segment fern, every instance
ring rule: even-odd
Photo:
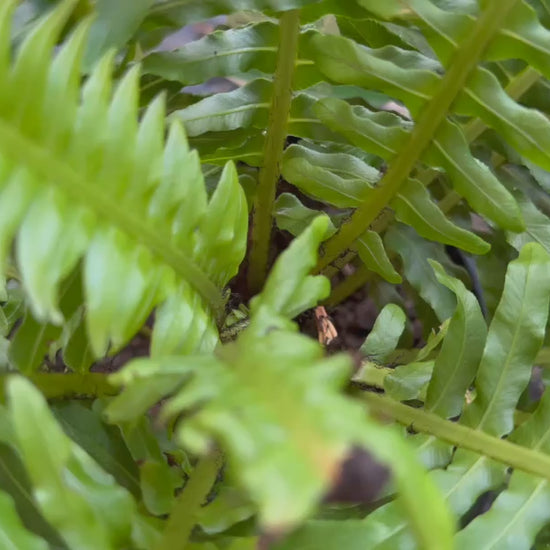
[[[39,2],[8,0],[0,6],[0,331],[0,395],[0,538],[3,546],[31,548],[272,548],[282,550],[300,548],[542,548],[549,523],[548,391],[539,399],[530,392],[537,375],[547,386],[550,247],[549,15],[545,1],[405,0],[339,2],[332,0],[152,0],[125,2],[61,0],[49,11]],[[324,349],[326,321],[318,305],[323,302],[329,313],[355,308],[349,297],[357,288],[365,310],[379,312],[359,349],[360,363],[355,372],[349,354]],[[164,39],[182,27],[211,17],[214,32],[167,51]],[[203,84],[223,78],[231,91],[213,93]],[[115,356],[114,374],[105,364],[106,355]],[[344,349],[350,345],[336,319]]]
[[[340,141],[339,133],[351,143],[392,162],[384,178],[375,171],[368,177],[356,159],[342,160],[347,170],[356,163],[359,170],[353,170],[356,192],[351,190],[349,178],[338,180],[331,175],[339,171],[331,154],[316,153],[315,165],[307,164],[307,149],[288,148],[283,159],[282,174],[307,194],[339,207],[359,207],[351,222],[343,225],[341,231],[330,239],[319,267],[325,266],[365,231],[387,204],[393,208],[399,220],[411,225],[424,237],[460,247],[475,253],[485,253],[489,248],[479,238],[453,226],[430,201],[429,195],[409,175],[419,161],[444,170],[456,190],[476,210],[508,230],[521,231],[524,223],[515,200],[488,168],[471,155],[467,142],[479,135],[480,121],[472,121],[463,130],[446,117],[453,97],[451,86],[458,95],[469,66],[473,68],[483,54],[483,39],[490,45],[486,57],[499,61],[506,57],[511,48],[544,74],[548,69],[539,52],[545,51],[548,33],[537,21],[531,8],[522,3],[509,7],[514,11],[507,19],[505,10],[498,8],[503,27],[489,12],[479,24],[479,37],[473,33],[475,18],[470,14],[453,14],[427,2],[411,3],[410,12],[397,3],[388,8],[366,2],[362,6],[387,19],[405,17],[428,29],[426,38],[440,58],[435,60],[413,51],[390,46],[377,49],[368,48],[342,36],[329,36],[305,28],[299,37],[298,58],[293,79],[297,92],[287,115],[288,133],[302,138]],[[272,23],[262,23],[239,30],[221,31],[172,53],[153,54],[143,61],[147,71],[165,78],[194,83],[209,77],[245,73],[254,69],[270,72],[275,70],[275,34]],[[244,89],[205,99],[175,114],[184,121],[194,136],[207,133],[213,137],[201,149],[211,160],[231,158],[231,150],[245,158],[262,156],[256,148],[262,143],[248,134],[244,152],[242,137],[233,147],[224,134],[224,146],[217,145],[214,132],[223,131],[242,135],[242,125],[258,129],[266,124],[269,105],[268,84],[253,78]],[[510,100],[492,75],[481,67],[476,67],[472,79],[453,107],[459,115],[479,116],[482,122],[497,129],[526,158],[545,167],[543,137],[548,122],[535,111],[527,109]],[[423,110],[427,126],[425,144],[421,145],[419,120],[414,126],[389,113],[376,113],[333,97],[326,97],[310,107],[305,98],[316,92],[310,86],[325,78],[340,84],[360,86],[378,90],[404,102],[413,116]],[[510,93],[519,94],[536,79],[531,68],[509,85]],[[463,45],[453,59],[453,70],[443,79],[439,76],[459,43]],[[332,136],[319,134],[319,121],[338,134]],[[402,162],[410,166],[394,177],[392,166]],[[340,7],[341,18],[352,17],[353,8]],[[379,183],[374,190],[365,185],[365,180]],[[376,271],[375,262],[367,260],[367,267]],[[470,37],[471,45],[461,43],[466,36]],[[213,57],[217,63],[206,63]]]
[[[17,231],[17,259],[22,278],[37,317],[59,324],[64,318],[58,304],[58,286],[81,261],[89,340],[96,357],[104,354],[110,344],[118,350],[142,325],[154,306],[159,306],[153,340],[153,353],[200,348],[211,349],[216,341],[215,317],[222,303],[220,288],[234,275],[244,251],[246,205],[232,166],[227,165],[215,194],[208,202],[197,155],[188,149],[182,127],[174,123],[164,144],[162,98],[152,103],[138,125],[137,118],[137,70],[129,71],[111,95],[112,56],[104,57],[80,91],[79,70],[88,24],[81,24],[51,62],[51,51],[73,3],[65,2],[36,28],[19,48],[12,67],[3,62],[2,118],[0,132],[3,178],[2,203],[7,210],[2,215],[1,258],[5,258],[11,241]],[[3,60],[9,52],[10,3],[2,7]],[[176,318],[189,324],[190,330],[175,333]]]

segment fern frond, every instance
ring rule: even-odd
[[[3,520],[0,528],[1,538],[7,546],[9,545],[14,548],[25,548],[29,550],[47,550],[48,548],[46,541],[29,532],[23,525],[20,519],[17,515],[15,507],[10,496],[3,492],[0,492],[0,510]]]
[[[289,331],[293,327],[287,321],[327,293],[328,282],[324,277],[307,275],[316,260],[316,249],[327,228],[327,218],[318,218],[279,258],[263,291],[251,304],[251,323],[235,343],[224,346],[216,356],[168,357],[156,360],[147,359],[134,361],[112,377],[114,383],[126,387],[107,409],[110,420],[119,421],[137,417],[152,401],[178,389],[163,407],[165,416],[176,417],[183,411],[201,407],[196,413],[178,426],[177,435],[180,442],[195,452],[205,453],[211,436],[221,441],[228,452],[244,485],[259,504],[262,521],[269,525],[289,525],[306,515],[330,482],[340,462],[349,450],[356,424],[348,419],[363,414],[336,392],[335,387],[344,381],[349,370],[349,359],[344,356],[323,360],[323,351],[317,342]],[[348,412],[322,419],[321,412],[328,401]],[[150,389],[145,395],[140,389],[147,384]],[[275,386],[281,390],[276,397],[272,393]]]
[[[88,331],[95,355],[102,355],[110,342],[115,349],[127,341],[143,323],[153,307],[160,305],[153,337],[154,353],[212,348],[216,341],[215,317],[222,303],[221,289],[235,273],[244,254],[247,219],[246,201],[233,166],[227,165],[209,202],[196,152],[189,150],[183,130],[177,122],[172,124],[165,142],[163,98],[154,100],[138,123],[137,108],[138,68],[131,69],[112,92],[112,55],[103,58],[81,88],[79,72],[89,23],[80,24],[69,40],[54,53],[55,44],[73,3],[64,2],[35,28],[10,61],[9,38],[10,11],[5,3],[1,14],[1,50],[0,77],[5,84],[0,94],[0,211],[0,257],[4,262],[14,235],[17,243],[16,256],[34,312],[41,319],[61,323],[64,318],[58,306],[58,285],[82,259]]]
[[[150,404],[149,397],[153,394],[157,399],[171,393],[161,412],[165,418],[178,418],[183,412],[195,411],[176,427],[177,438],[186,447],[203,454],[208,448],[211,439],[221,442],[240,482],[258,505],[261,523],[270,528],[291,526],[306,516],[330,484],[353,445],[365,446],[393,468],[407,508],[427,548],[447,547],[452,528],[445,508],[436,504],[439,497],[421,469],[410,468],[410,461],[403,458],[410,452],[405,445],[396,456],[395,450],[404,444],[395,435],[374,424],[366,424],[361,408],[340,394],[338,388],[349,375],[349,359],[341,354],[324,359],[322,349],[317,342],[291,331],[295,327],[287,321],[326,294],[328,281],[324,277],[307,275],[316,260],[316,248],[326,232],[328,219],[320,217],[296,239],[277,261],[261,294],[251,302],[251,325],[232,343],[218,350],[216,356],[167,357],[156,360],[136,360],[110,378],[115,384],[124,386],[124,391],[108,406],[107,413],[112,421],[126,421],[140,415]],[[430,518],[440,529],[438,538],[424,519],[414,514],[412,502],[419,494],[426,495],[426,502],[438,508]],[[331,415],[323,415],[327,403],[331,403]]]
[[[541,343],[548,314],[550,295],[549,277],[550,257],[538,244],[528,244],[523,249],[519,258],[510,264],[507,274],[504,292],[488,332],[487,339],[476,377],[476,398],[464,408],[460,423],[499,437],[511,433],[513,428],[512,416],[518,400],[529,379],[532,366]],[[458,516],[468,511],[478,496],[489,489],[497,488],[505,482],[505,467],[494,462],[486,455],[458,448],[444,470],[435,470],[431,474],[447,500],[452,511]],[[364,522],[371,523],[373,532],[389,522],[393,529],[391,537],[382,541],[397,548],[409,539],[404,517],[400,519],[395,503],[391,503],[370,514]],[[428,437],[420,436],[417,450],[423,452],[441,452],[436,448],[442,444],[433,436]],[[433,404],[439,394],[433,381],[430,400]],[[452,414],[458,413],[460,407],[448,411],[444,409],[437,412]],[[460,310],[457,310],[455,325],[460,323]],[[438,384],[440,391],[444,390],[445,384]],[[465,380],[457,390],[464,389]]]
[[[496,548],[505,550],[512,549],[528,549],[532,547],[532,542],[540,530],[550,519],[548,512],[550,495],[549,481],[521,471],[514,471],[507,487],[497,498],[487,513],[475,519],[456,536],[457,545],[465,546],[475,541],[477,547],[485,549]],[[523,446],[548,454],[550,450],[547,440],[550,423],[550,392],[546,391],[536,410],[531,417],[511,434],[510,440]]]
[[[455,417],[462,411],[465,394],[473,380],[483,353],[487,331],[485,321],[478,302],[475,296],[465,288],[459,280],[449,277],[437,262],[431,261],[432,266],[436,274],[438,281],[453,291],[457,298],[457,307],[451,319],[441,350],[436,359],[432,376],[427,390],[426,403],[427,409],[447,418]]]
[[[9,422],[13,430],[13,440],[9,442],[20,452],[21,458],[32,482],[34,499],[42,514],[59,533],[70,547],[87,549],[98,548],[113,549],[128,545],[132,537],[132,524],[139,521],[135,501],[127,490],[113,483],[111,476],[107,474],[79,447],[65,435],[49,410],[45,399],[29,382],[18,376],[9,380],[8,389],[11,417],[4,416],[3,422]]]
[[[329,239],[320,268],[348,247],[362,250],[367,267],[396,281],[389,265],[377,265],[358,240],[386,205],[394,209],[399,220],[413,226],[423,237],[453,245],[477,254],[487,252],[488,244],[453,224],[432,201],[431,194],[420,187],[429,181],[409,178],[415,165],[423,163],[444,171],[458,194],[466,199],[473,209],[505,229],[518,232],[525,226],[516,201],[487,166],[474,157],[468,145],[469,128],[462,128],[449,118],[455,113],[479,118],[489,126],[498,129],[521,154],[545,167],[544,139],[550,128],[540,113],[517,104],[507,96],[494,76],[476,63],[482,59],[503,60],[514,50],[543,73],[548,69],[543,57],[548,32],[540,25],[529,6],[510,2],[508,18],[499,7],[499,23],[493,16],[467,9],[464,13],[447,11],[426,0],[384,5],[363,1],[365,18],[369,11],[402,24],[400,37],[408,31],[405,24],[418,23],[428,44],[421,53],[395,45],[375,49],[366,47],[346,37],[324,34],[305,27],[299,38],[298,59],[293,80],[296,92],[288,119],[288,134],[305,139],[338,142],[343,135],[349,142],[389,161],[390,169],[386,176],[377,175],[372,190],[363,168],[339,180],[340,170],[320,170],[318,163],[306,168],[304,159],[296,158],[297,145],[287,149],[282,168],[286,179],[314,198],[339,206],[359,208],[354,218]],[[275,24],[266,21],[240,29],[218,32],[173,52],[155,53],[145,59],[146,68],[156,75],[192,83],[214,76],[224,76],[251,71],[274,72],[276,47]],[[273,84],[256,78],[240,89],[205,99],[174,114],[183,121],[191,134],[204,137],[197,142],[205,157],[216,162],[244,154],[254,164],[262,164],[262,135],[246,141],[241,136],[238,149],[215,140],[216,132],[228,133],[237,141],[241,127],[265,128]],[[366,87],[403,101],[416,120],[420,115],[429,127],[434,119],[426,110],[442,111],[418,152],[419,121],[407,122],[389,113],[375,113],[333,97],[322,98],[315,105],[307,106],[319,91],[312,85],[324,80],[355,87],[358,98]],[[356,17],[358,8],[327,2],[322,8],[345,18]],[[407,148],[416,151],[402,174],[387,188],[393,165],[405,162]],[[452,86],[458,101],[441,109],[442,88]],[[315,19],[316,4],[304,9],[303,20]],[[463,90],[454,84],[467,77],[466,65],[473,71]],[[327,154],[321,165],[333,161]],[[352,166],[360,161],[351,155]],[[341,232],[350,236],[340,239]],[[212,63],[199,63],[210,58]]]

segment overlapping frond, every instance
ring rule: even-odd
[[[550,126],[542,114],[514,101],[526,89],[520,73],[505,91],[495,76],[482,65],[485,60],[493,62],[520,57],[546,77],[550,69],[546,57],[550,34],[539,22],[532,8],[523,2],[509,4],[510,14],[490,32],[490,24],[479,30],[488,47],[475,53],[477,60],[467,59],[474,71],[448,112],[441,113],[439,126],[422,151],[415,152],[414,163],[379,206],[367,206],[388,181],[379,170],[381,158],[391,166],[408,157],[417,143],[412,138],[419,115],[436,102],[437,89],[454,77],[447,74],[481,15],[468,3],[456,2],[444,8],[427,0],[416,1],[381,3],[365,1],[357,5],[313,4],[303,9],[303,21],[314,20],[317,13],[335,13],[341,28],[341,36],[323,33],[304,26],[299,39],[298,59],[293,80],[296,92],[288,118],[288,134],[327,145],[346,141],[374,156],[366,161],[351,151],[347,159],[330,150],[309,151],[307,143],[287,149],[282,166],[284,177],[306,194],[340,208],[359,208],[353,237],[334,237],[334,251],[328,243],[328,255],[333,257],[347,246],[365,251],[360,255],[366,266],[394,283],[396,279],[388,261],[384,267],[373,261],[374,249],[355,239],[368,229],[368,222],[360,223],[362,217],[372,222],[383,207],[392,207],[398,220],[412,226],[425,238],[456,246],[476,254],[484,254],[490,247],[476,236],[459,227],[434,203],[432,194],[423,187],[432,181],[434,172],[411,178],[414,168],[428,165],[446,176],[455,191],[469,203],[472,209],[506,230],[523,233],[525,220],[515,199],[487,164],[472,154],[469,144],[487,127],[496,129],[517,152],[544,169],[548,163],[545,142],[550,134]],[[159,78],[195,85],[215,76],[243,76],[248,82],[243,88],[204,99],[174,114],[184,122],[209,161],[220,162],[238,156],[256,165],[262,163],[262,128],[266,125],[273,85],[256,77],[258,71],[268,75],[274,72],[277,48],[277,25],[269,20],[243,27],[215,33],[172,52],[154,53],[144,59],[145,70]],[[412,121],[388,112],[375,112],[338,98],[340,88],[343,99],[358,97],[373,90],[405,104]],[[379,47],[374,38],[352,33],[348,38],[346,22],[358,18],[365,24],[377,20],[376,35],[394,36],[393,44]],[[409,32],[411,25],[419,25],[422,35]],[[471,118],[465,125],[457,116]],[[245,137],[241,128],[250,128]],[[331,88],[324,92],[320,83]],[[391,19],[393,27],[383,25]]]
[[[457,370],[453,366],[458,357],[457,352],[449,353],[451,347],[468,347],[467,353],[472,355],[472,367],[477,368],[475,400],[465,408],[460,422],[500,437],[513,431],[512,416],[521,393],[528,383],[535,357],[541,344],[548,308],[550,292],[548,281],[549,257],[539,245],[526,245],[518,260],[510,264],[503,296],[488,333],[481,362],[476,366],[472,337],[466,339],[465,328],[479,332],[479,322],[471,312],[465,315],[464,305],[457,308],[446,337],[456,337],[445,342],[436,362],[440,376],[431,377],[426,404],[439,414],[456,416],[463,409],[465,390],[473,374],[459,369],[460,376],[466,376],[461,383],[452,372]],[[456,515],[460,516],[468,511],[479,495],[490,489],[498,489],[505,481],[505,467],[492,461],[486,456],[458,448],[444,470],[435,470],[432,474]],[[382,508],[367,519],[375,530],[378,522],[386,523],[389,518],[397,518],[396,513]],[[406,536],[406,522],[398,519],[394,527],[401,526],[385,544],[401,544]],[[421,436],[420,451],[425,454],[427,448],[442,445],[434,438]],[[527,445],[519,434],[529,433],[529,424],[512,434],[513,441]],[[443,400],[444,392],[453,390],[458,406],[447,410],[453,400]],[[512,492],[506,497],[507,489],[500,498],[504,502],[513,497],[515,489],[511,486]],[[460,367],[466,368],[466,359],[463,355]],[[513,510],[516,515],[522,509],[520,505]],[[525,484],[525,490],[529,493],[530,482]],[[541,490],[547,483],[539,480]],[[537,425],[536,415],[530,422]],[[544,401],[538,406],[545,411]],[[519,478],[530,474],[517,473]],[[471,535],[461,534],[459,540]],[[466,294],[460,300],[468,299]],[[506,538],[503,533],[502,545]],[[545,522],[541,519],[539,527]],[[476,522],[485,522],[481,518]]]
[[[78,267],[82,272],[87,325],[92,349],[96,355],[104,354],[110,344],[118,349],[141,327],[154,307],[158,306],[152,346],[154,354],[181,351],[211,350],[217,340],[215,320],[223,304],[221,289],[235,273],[244,255],[248,208],[233,165],[226,165],[214,194],[208,199],[197,153],[189,149],[182,126],[174,121],[165,138],[165,115],[162,96],[153,102],[138,120],[138,67],[134,67],[120,80],[112,93],[113,55],[104,56],[83,84],[80,71],[89,23],[80,24],[65,43],[57,45],[61,30],[75,2],[65,1],[39,24],[12,55],[10,44],[10,15],[13,2],[3,3],[0,13],[0,78],[3,83],[0,93],[0,258],[4,262],[15,237],[17,262],[36,317],[59,324],[65,316],[59,305],[59,285]]]
[[[136,417],[150,405],[149,396],[156,400],[170,392],[162,413],[165,418],[177,418],[183,413],[192,413],[176,426],[176,437],[181,444],[197,452],[206,452],[213,438],[225,449],[240,481],[259,506],[260,520],[267,527],[289,527],[305,517],[338,475],[342,462],[354,446],[364,446],[394,468],[395,475],[407,507],[419,495],[426,494],[427,502],[437,502],[437,496],[420,469],[410,469],[405,457],[409,451],[406,447],[395,457],[394,449],[402,444],[396,434],[367,423],[361,408],[337,391],[350,374],[349,358],[343,355],[325,358],[318,343],[294,332],[288,320],[326,294],[328,281],[322,276],[312,277],[306,274],[316,262],[316,248],[326,232],[328,219],[317,218],[279,258],[263,291],[252,303],[250,325],[235,342],[225,346],[214,356],[194,356],[136,360],[111,378],[115,384],[124,386],[124,390],[106,410],[113,422],[127,421]],[[449,539],[452,527],[443,507],[429,520],[439,527],[443,543]],[[430,548],[436,548],[433,532],[422,517],[413,520]],[[327,403],[331,404],[329,416],[325,414]],[[144,386],[150,388],[147,396],[143,391]]]
[[[498,438],[506,435],[515,443],[545,454],[548,431],[548,396],[543,397],[532,417],[515,430],[511,419],[521,393],[527,384],[536,355],[541,345],[550,296],[548,281],[550,257],[539,245],[530,244],[525,246],[518,259],[510,264],[502,298],[485,340],[484,322],[476,300],[459,281],[445,275],[438,263],[433,264],[438,279],[457,295],[458,305],[444,336],[442,346],[427,372],[419,368],[420,363],[414,362],[392,370],[379,369],[383,388],[395,399],[425,401],[425,407],[444,417],[461,416],[459,423],[473,430],[481,430]],[[452,454],[450,446],[433,435],[408,435],[427,466],[436,468],[431,474],[458,519],[471,509],[479,496],[489,490],[502,491],[489,512],[480,516],[457,534],[456,543],[460,548],[472,543],[483,548],[530,548],[536,535],[549,519],[542,505],[548,498],[547,479],[534,476],[527,461],[507,480],[505,464],[490,459],[491,450],[485,449],[487,455],[458,447]],[[308,523],[291,541],[318,541],[325,536],[327,549],[367,542],[371,548],[418,548],[406,518],[395,501],[382,506],[363,519],[338,522],[316,520]],[[378,319],[378,332],[384,325],[390,332],[396,321],[387,315]],[[465,393],[474,375],[476,392],[472,403],[466,403]],[[375,379],[366,372],[358,378],[376,383]],[[425,352],[433,356],[436,341]],[[466,448],[470,444],[464,436],[460,439]],[[415,426],[412,415],[409,423]],[[388,349],[396,347],[394,341]],[[399,421],[405,421],[406,413]]]

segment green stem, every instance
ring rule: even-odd
[[[359,206],[352,216],[324,246],[324,251],[316,269],[321,270],[346,250],[370,225],[395,196],[437,131],[440,124],[446,116],[453,102],[464,87],[471,72],[476,68],[478,61],[511,10],[519,0],[492,0],[485,11],[480,15],[470,36],[457,51],[437,91],[421,113],[407,143],[390,167],[380,184],[369,197],[368,201]]]
[[[362,263],[356,269],[353,274],[347,277],[338,285],[334,287],[329,296],[322,304],[331,307],[336,306],[354,293],[371,280],[375,279],[375,273],[365,267]]]
[[[353,381],[377,388],[384,389],[384,381],[387,375],[392,373],[393,369],[386,367],[382,367],[366,360],[361,366],[357,374],[353,377]]]
[[[179,497],[169,519],[161,539],[157,545],[155,550],[183,550],[187,547],[193,528],[197,524],[199,511],[216,480],[217,475],[222,465],[222,457],[219,452],[215,452],[201,459],[193,471],[190,478]]]
[[[476,430],[444,419],[432,413],[405,405],[388,397],[370,392],[356,392],[365,401],[372,412],[387,416],[416,431],[432,435],[455,446],[473,451],[520,470],[550,480],[550,456],[490,435],[480,430]]]
[[[272,225],[272,214],[277,185],[280,175],[280,168],[287,132],[287,127],[292,98],[292,81],[295,67],[300,27],[299,10],[289,10],[280,17],[280,29],[279,46],[273,93],[266,138],[264,143],[263,160],[254,206],[252,229],[252,244],[249,258],[248,277],[249,290],[254,294],[260,291],[267,275]]]
[[[101,373],[70,374],[54,373],[34,373],[27,377],[41,392],[47,399],[88,398],[92,398],[104,396],[110,396],[118,394],[120,390],[109,382],[108,375]],[[2,373],[0,376],[0,401],[4,401],[5,395],[4,393],[6,380],[18,373]]]

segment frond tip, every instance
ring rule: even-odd
[[[17,241],[16,256],[33,309],[39,318],[61,324],[63,318],[58,306],[58,285],[82,261],[90,340],[96,355],[104,354],[110,342],[115,348],[123,345],[141,326],[154,306],[171,301],[171,307],[161,307],[157,318],[164,332],[155,329],[153,340],[157,353],[211,349],[217,340],[214,315],[222,304],[221,289],[236,272],[245,252],[247,223],[246,201],[233,166],[228,163],[213,197],[208,201],[197,153],[189,149],[184,131],[179,122],[173,123],[164,142],[165,111],[162,99],[154,100],[138,123],[138,89],[139,67],[134,67],[121,80],[112,94],[113,57],[109,54],[100,61],[82,86],[80,72],[89,23],[81,23],[66,42],[53,53],[60,31],[71,11],[72,2],[64,2],[36,25],[11,60],[5,53],[10,35],[10,10],[4,6],[0,11],[0,138],[0,261],[5,263],[13,238]],[[180,319],[183,311],[193,319],[187,321],[187,334],[167,334],[181,329],[163,315]]]

